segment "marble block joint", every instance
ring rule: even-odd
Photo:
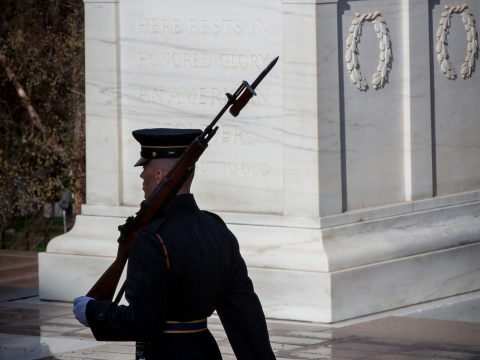
[[[131,130],[153,127],[204,128],[226,103],[225,93],[234,91],[243,80],[251,81],[274,57],[280,56],[279,62],[256,90],[257,94],[236,119],[227,114],[218,122],[219,130],[197,165],[193,192],[201,208],[219,213],[237,237],[267,318],[333,323],[414,305],[424,307],[430,302],[480,290],[480,167],[479,74],[474,69],[479,50],[474,18],[480,18],[480,3],[471,0],[460,6],[443,0],[432,2],[422,0],[364,1],[317,0],[299,1],[273,0],[240,2],[212,0],[202,2],[153,0],[85,0],[86,74],[87,201],[70,232],[52,240],[44,253],[39,254],[40,298],[47,300],[69,301],[87,292],[115,257],[119,225],[136,212],[143,197],[138,169],[133,167],[140,151]]]

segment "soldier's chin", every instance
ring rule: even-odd
[[[146,191],[145,189],[142,189],[144,193],[144,199],[146,199],[150,196],[153,191],[154,190],[150,191]]]

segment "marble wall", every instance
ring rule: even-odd
[[[475,260],[480,254],[480,167],[479,74],[475,70],[478,47],[475,19],[480,17],[480,3],[472,0],[457,4],[439,0],[284,0],[244,1],[194,0],[163,1],[85,0],[86,38],[87,160],[87,201],[72,232],[53,240],[40,256],[40,296],[45,299],[68,300],[89,288],[115,256],[115,227],[136,211],[142,198],[140,170],[133,167],[140,148],[131,135],[132,129],[156,127],[205,127],[226,103],[225,92],[234,92],[243,79],[251,82],[275,56],[281,59],[257,89],[257,94],[237,118],[225,114],[219,122],[219,131],[198,163],[194,191],[201,208],[219,213],[236,235],[268,317],[310,321],[333,322],[478,290],[480,266]],[[74,268],[82,263],[86,274],[80,277]],[[72,278],[81,286],[71,288]]]

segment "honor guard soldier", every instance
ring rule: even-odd
[[[270,344],[265,316],[240,252],[238,241],[218,215],[200,210],[190,190],[194,174],[192,173],[171,202],[168,208],[137,234],[130,249],[125,286],[125,297],[128,305],[119,305],[111,301],[99,301],[86,296],[74,299],[74,312],[77,319],[91,330],[97,340],[114,341],[135,341],[143,345],[144,353],[136,358],[183,360],[213,360],[222,358],[219,348],[207,325],[207,320],[216,310],[237,358],[263,360],[276,359]],[[140,176],[143,180],[143,190],[146,198],[164,178],[179,157],[202,131],[187,129],[141,129],[133,132],[133,136],[141,144],[141,157],[135,165],[144,167]]]

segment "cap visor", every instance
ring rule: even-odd
[[[142,157],[135,163],[134,167],[141,166],[147,163],[150,159],[147,159]]]

